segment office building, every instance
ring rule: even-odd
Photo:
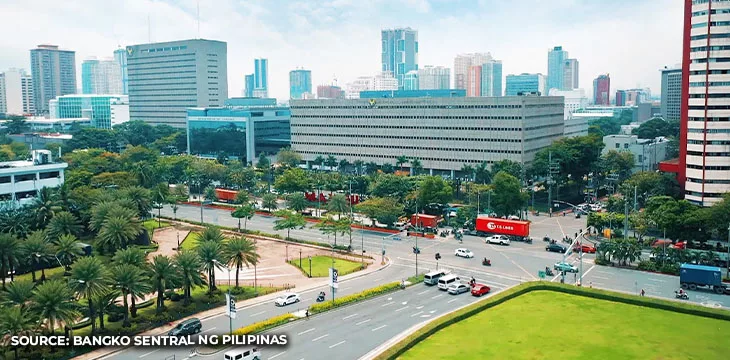
[[[405,90],[419,90],[419,84],[418,71],[414,70],[405,74],[402,89]]]
[[[392,98],[406,98],[429,97],[466,97],[466,91],[462,89],[440,89],[426,90],[420,89],[422,90],[392,90],[388,91],[382,90],[377,91],[373,90],[364,91],[360,92],[360,98],[365,99]]]
[[[454,89],[468,89],[468,83],[469,69],[473,66],[483,64],[493,59],[490,53],[470,53],[466,54],[461,54],[457,55],[454,61]]]
[[[618,90],[616,91],[615,100],[615,105],[618,106],[626,106],[626,104],[627,94],[625,90]]]
[[[397,158],[401,156],[419,160],[427,171],[452,176],[465,165],[475,166],[483,162],[490,164],[507,158],[522,163],[530,163],[537,152],[563,136],[563,103],[560,97],[429,97],[407,98],[377,98],[345,100],[292,100],[291,105],[292,148],[303,156],[304,161],[311,162],[318,156],[333,156],[341,160],[395,164]]]
[[[226,42],[198,39],[158,43],[127,46],[127,59],[129,78],[129,87],[130,119],[141,120],[153,125],[164,124],[180,128],[186,126],[187,108],[221,106],[228,97],[227,68],[227,46]]]
[[[564,89],[565,67],[566,61],[568,57],[568,52],[563,50],[562,46],[556,46],[548,52],[548,65],[547,86],[547,90],[553,89],[557,89],[561,90]]]
[[[254,74],[248,74],[250,75],[245,75],[245,82],[244,97],[254,97],[254,91],[255,87]]]
[[[317,88],[317,98],[322,99],[345,99],[345,91],[341,88],[337,86],[331,85],[319,85]]]
[[[602,155],[606,155],[609,151],[628,152],[633,153],[634,159],[634,166],[631,173],[642,171],[656,171],[660,162],[666,160],[667,154],[667,146],[670,141],[666,138],[662,137],[658,137],[654,139],[639,139],[637,135],[609,135],[603,137],[603,142],[605,146],[602,151]]]
[[[29,115],[35,113],[33,84],[32,77],[22,69],[11,68],[0,74],[0,114]]]
[[[666,68],[661,71],[661,115],[667,120],[673,120],[677,121],[680,119],[682,96],[682,68],[676,68],[672,69]]]
[[[117,64],[119,71],[121,79],[121,86],[122,90],[121,94],[128,95],[128,75],[127,56],[127,52],[125,48],[120,48],[114,51],[114,60]]]
[[[502,96],[502,62],[498,60],[492,60],[481,65],[482,69],[481,70],[481,96],[491,97],[496,96]]]
[[[638,105],[642,103],[650,103],[652,102],[651,98],[651,94],[649,89],[628,89],[624,91],[626,95],[625,106],[633,106]]]
[[[227,107],[209,108],[192,108],[187,110],[187,131],[188,153],[199,156],[213,158],[223,155],[229,158],[236,158],[244,160],[248,163],[253,163],[260,153],[274,154],[282,148],[290,146],[290,131],[289,127],[290,117],[289,107],[276,105],[276,99],[268,98],[234,98],[227,100]]]
[[[584,136],[588,134],[588,122],[586,118],[582,117],[573,116],[574,113],[581,109],[585,109],[588,105],[589,101],[583,89],[576,89],[567,91],[563,90],[551,89],[549,92],[549,96],[556,96],[564,98],[564,118],[565,122],[564,131],[564,136],[567,137]]]
[[[598,76],[593,82],[593,103],[596,105],[603,105],[607,106],[610,105],[610,78],[608,74]]]
[[[298,69],[290,71],[289,75],[290,85],[290,99],[303,99],[305,94],[312,94],[312,87],[311,70]]]
[[[381,71],[386,72],[391,72],[398,82],[399,88],[403,88],[406,74],[411,71],[418,70],[418,31],[410,28],[396,28],[394,29],[385,29],[381,31],[382,61]]]
[[[469,67],[467,75],[467,89],[466,87],[468,97],[481,97],[482,83],[482,65],[474,65]]]
[[[536,94],[547,95],[546,86],[546,80],[544,75],[538,73],[534,74],[523,73],[518,75],[511,74],[506,76],[505,96],[515,96],[525,94]]]
[[[360,98],[360,92],[371,90],[398,90],[398,81],[389,71],[385,71],[373,76],[363,76],[356,78],[353,82],[346,84],[346,98],[351,99],[356,99]]]
[[[418,70],[418,89],[422,90],[441,89],[450,89],[451,84],[450,73],[450,69],[442,66],[436,66],[426,65]]]
[[[114,59],[99,60],[95,58],[90,58],[82,61],[82,94],[123,94],[123,90],[121,68],[118,62]]]
[[[55,45],[39,45],[36,49],[30,50],[31,62],[31,68],[34,96],[34,105],[36,113],[41,115],[48,114],[49,101],[59,96],[70,94],[75,94],[77,89],[76,74],[75,51],[61,50]]]
[[[564,67],[563,86],[562,90],[569,90],[576,89],[580,87],[579,82],[579,63],[577,59],[566,59]]]
[[[130,117],[128,96],[124,95],[102,95],[85,94],[81,95],[67,95],[58,97],[50,102],[50,115],[52,119],[66,119],[85,118],[90,119],[91,127],[106,129],[110,129],[115,125],[129,121]]]
[[[32,161],[18,161],[0,162],[0,203],[6,207],[11,207],[30,204],[43,187],[54,188],[61,186],[64,182],[64,170],[68,167],[68,163],[58,162],[53,162],[54,154],[47,150],[32,150]]]
[[[263,58],[259,59],[254,59],[254,80],[253,97],[268,98],[268,60]]]

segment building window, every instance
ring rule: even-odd
[[[11,181],[11,177],[9,176],[0,176],[0,184],[10,183]]]
[[[624,149],[628,149],[629,148],[629,144],[627,143],[624,144]]]
[[[618,143],[616,143],[615,146],[616,149],[620,149],[620,144]]]
[[[15,182],[31,181],[36,179],[36,178],[35,174],[24,174],[20,175],[16,175],[15,178]]]

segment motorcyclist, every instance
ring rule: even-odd
[[[681,287],[678,291],[678,295],[683,296],[685,293],[683,289]]]
[[[470,286],[474,287],[476,283],[476,281],[474,277],[471,277],[470,284]]]

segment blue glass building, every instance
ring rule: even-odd
[[[253,97],[254,89],[254,74],[248,74],[250,75],[245,75],[245,84],[244,97]]]
[[[502,96],[502,65],[501,61],[492,60],[486,63],[482,64],[481,81],[481,96],[489,97],[496,96]]]
[[[307,93],[312,94],[312,87],[311,70],[298,69],[290,71],[290,99],[303,99],[303,94]]]
[[[536,93],[538,92],[542,95],[547,95],[545,88],[545,77],[541,74],[532,74],[525,73],[518,75],[511,74],[506,76],[505,96],[514,96],[519,95],[522,93]]]
[[[382,71],[391,71],[396,79],[398,79],[399,89],[403,89],[405,84],[405,76],[409,71],[418,70],[418,31],[410,28],[399,28],[395,29],[386,29],[381,31],[382,61]]]
[[[561,46],[555,46],[548,54],[548,64],[547,87],[547,91],[554,88],[560,90],[564,89],[565,62],[568,57],[568,52],[563,50]]]
[[[111,129],[114,124],[125,122],[129,120],[128,109],[128,97],[125,95],[93,95],[85,94],[83,95],[70,95],[60,96],[53,100],[49,101],[50,117],[53,119],[72,119],[85,118],[90,119],[91,125],[93,127],[105,129]],[[117,113],[122,107],[127,107],[127,110]]]
[[[259,59],[255,59],[254,80],[254,85],[253,96],[257,97],[268,98],[268,60],[263,58]]]

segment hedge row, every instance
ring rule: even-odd
[[[675,302],[667,300],[657,299],[619,293],[603,290],[585,288],[564,284],[541,282],[532,282],[519,285],[511,289],[468,306],[451,314],[431,322],[375,357],[376,360],[395,359],[420,342],[437,332],[453,324],[493,307],[532,291],[543,290],[560,292],[573,295],[584,296],[601,300],[611,301],[640,306],[723,320],[730,321],[730,314],[723,310],[703,307],[686,303]]]
[[[145,301],[138,304],[136,304],[136,309],[140,309],[145,308],[151,306],[156,303],[157,298],[156,297]]]
[[[256,334],[292,321],[295,317],[292,313],[287,313],[282,315],[270,318],[266,320],[254,323],[240,328],[233,331],[233,335],[241,335]]]
[[[400,282],[393,282],[373,288],[365,290],[361,292],[337,298],[333,301],[326,301],[321,303],[317,303],[310,306],[309,310],[311,314],[314,314],[322,312],[363,300],[396,290],[400,287]]]

